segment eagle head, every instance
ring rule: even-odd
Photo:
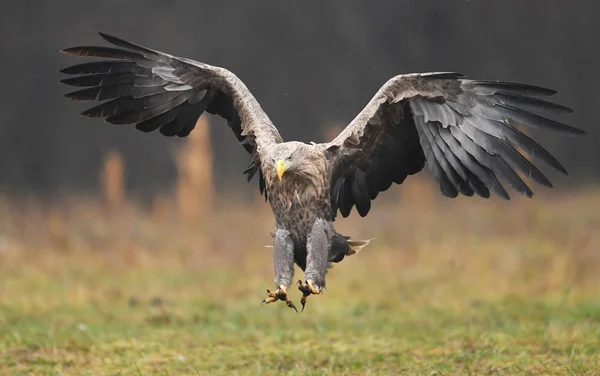
[[[284,142],[276,145],[271,151],[266,159],[267,166],[263,166],[265,174],[271,177],[274,182],[275,178],[279,182],[293,177],[300,178],[310,178],[319,173],[317,170],[316,158],[318,157],[314,148],[309,145],[299,142]]]

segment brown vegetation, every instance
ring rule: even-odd
[[[452,200],[443,198],[429,176],[424,173],[408,178],[403,185],[393,187],[378,198],[371,213],[364,219],[355,214],[338,222],[338,231],[357,238],[377,237],[370,250],[356,257],[355,261],[364,264],[367,273],[369,263],[385,257],[391,269],[408,271],[426,261],[427,268],[445,273],[462,270],[456,277],[460,279],[471,273],[473,278],[487,280],[494,289],[514,289],[514,273],[528,273],[522,268],[532,268],[546,277],[539,282],[542,286],[527,286],[531,289],[554,289],[564,284],[595,285],[600,259],[593,250],[600,249],[600,196],[596,190],[577,193],[562,193],[540,189],[534,200],[515,196],[511,201],[460,197]],[[0,213],[2,235],[0,253],[4,266],[10,260],[28,263],[40,259],[37,253],[80,254],[94,252],[112,263],[134,266],[154,261],[161,265],[165,262],[174,262],[183,267],[204,267],[218,261],[232,267],[243,265],[248,255],[255,259],[258,253],[266,271],[270,268],[269,253],[263,246],[272,242],[269,233],[274,223],[268,205],[261,200],[245,203],[219,203],[219,211],[214,210],[213,201],[221,199],[213,191],[211,171],[212,160],[208,140],[208,125],[203,117],[178,156],[180,175],[174,196],[167,194],[156,197],[150,213],[126,200],[123,184],[124,165],[118,153],[108,153],[102,174],[104,199],[76,198],[58,203],[11,203],[5,198]],[[238,184],[246,184],[241,176]],[[343,264],[339,268],[341,274],[345,268]],[[267,275],[264,283],[271,282]]]
[[[204,136],[190,138],[178,158],[181,175],[175,193],[157,196],[151,209],[140,208],[127,199],[123,186],[124,165],[117,154],[107,155],[103,177],[103,198],[78,197],[58,202],[0,200],[0,327],[12,328],[0,332],[0,353],[6,350],[9,369],[47,371],[44,361],[66,369],[118,369],[120,358],[130,371],[139,365],[148,374],[167,369],[239,371],[243,374],[267,373],[262,365],[304,370],[319,369],[325,374],[369,370],[386,373],[400,365],[410,372],[426,369],[472,370],[477,374],[494,369],[521,374],[560,374],[566,370],[591,370],[599,361],[593,340],[599,315],[589,303],[600,291],[600,191],[593,189],[572,194],[539,189],[534,200],[515,196],[510,202],[472,198],[445,199],[427,174],[409,177],[404,184],[380,195],[367,219],[354,214],[337,222],[338,231],[356,238],[376,238],[367,249],[335,266],[329,273],[327,293],[310,301],[309,315],[286,318],[287,306],[260,307],[258,303],[272,283],[271,238],[273,219],[268,206],[261,200],[243,203],[224,200],[212,191],[210,152]],[[77,327],[79,321],[91,326],[89,338],[70,330],[46,333],[47,327]],[[16,343],[12,333],[38,330],[39,339]],[[132,325],[143,334],[139,342],[120,338]],[[167,338],[162,326],[171,326],[186,343]],[[331,350],[315,339],[325,336],[335,347]],[[144,306],[145,302],[160,302],[134,312],[126,307]],[[220,346],[219,359],[209,346]],[[203,333],[212,329],[217,333],[204,338]],[[343,349],[363,346],[351,354]],[[336,351],[336,357],[328,357],[326,351]],[[241,336],[230,327],[242,329]],[[262,360],[245,362],[248,357]],[[93,355],[103,350],[102,358]],[[178,361],[183,356],[190,364]]]

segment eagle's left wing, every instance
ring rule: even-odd
[[[393,182],[401,184],[407,176],[421,171],[426,161],[445,196],[455,197],[460,193],[467,196],[478,195],[486,198],[490,196],[490,190],[502,198],[510,199],[498,178],[507,182],[520,193],[530,197],[534,194],[513,169],[519,170],[539,184],[551,187],[551,183],[518,149],[523,150],[555,170],[566,174],[565,168],[546,150],[518,129],[519,125],[557,132],[566,135],[577,135],[585,132],[532,113],[543,112],[558,114],[572,112],[571,109],[532,97],[554,95],[553,90],[528,85],[502,82],[470,80],[457,73],[402,74],[389,80],[346,128],[334,140],[322,146],[326,149],[332,173],[331,188],[331,200],[334,218],[338,209],[345,218],[355,205],[360,216],[365,216],[378,193],[387,190]]]

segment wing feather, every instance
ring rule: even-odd
[[[451,173],[456,174],[455,181],[456,181],[455,185],[464,196],[473,196],[474,191],[468,182],[470,175],[458,158],[454,154],[447,145],[444,140],[440,137],[437,124],[428,123],[423,126],[429,132],[430,142],[435,143],[438,151],[437,156],[444,159],[451,169]]]
[[[443,134],[447,129],[438,126],[434,124],[428,124],[434,138],[442,150],[444,154],[455,170],[459,174],[462,179],[470,188],[472,192],[465,190],[469,193],[460,192],[468,196],[472,196],[475,192],[481,197],[489,198],[489,192],[481,180],[472,172],[468,162],[464,162],[452,149]]]
[[[367,215],[365,197],[373,200],[378,193],[389,188],[392,182],[401,183],[407,176],[421,171],[426,161],[444,196],[454,197],[458,195],[490,197],[490,190],[503,199],[511,198],[499,180],[504,181],[521,194],[531,198],[533,191],[515,170],[542,186],[552,187],[550,180],[522,153],[526,153],[556,171],[566,174],[566,170],[548,151],[518,129],[518,126],[551,131],[561,135],[574,136],[586,133],[581,130],[541,116],[545,114],[564,114],[572,112],[570,108],[534,97],[555,95],[555,90],[525,84],[495,81],[471,80],[458,73],[438,72],[434,73],[399,75],[384,84],[367,105],[335,139],[323,145],[326,150],[332,173],[332,208],[339,208],[343,217],[348,215],[354,205],[361,216]],[[347,183],[352,181],[358,170],[366,175],[366,186],[354,183],[351,190],[343,190]]]
[[[223,117],[239,141],[252,157],[250,170],[253,176],[260,167],[261,154],[275,144],[283,141],[279,133],[257,101],[240,79],[228,70],[192,60],[177,57],[141,46],[100,32],[102,38],[116,47],[86,46],[68,48],[60,51],[69,55],[103,58],[108,60],[87,62],[61,69],[62,73],[76,76],[60,80],[64,84],[82,89],[65,94],[68,99],[88,101],[106,101],[83,112],[83,117],[104,117],[106,122],[114,124],[135,124],[136,129],[145,132],[152,132],[158,129],[161,134],[168,137],[186,137],[194,128],[199,117],[205,112]],[[261,172],[259,176],[259,189],[266,195],[264,188],[264,179]]]
[[[431,161],[430,165],[431,171],[435,178],[440,184],[441,190],[444,195],[448,197],[456,197],[458,194],[458,189],[459,183],[455,180],[452,179],[454,171],[450,171],[448,164],[444,157],[436,156],[436,150],[434,150],[435,145],[430,138],[428,139],[425,123],[421,117],[417,117],[414,121],[419,125],[417,129],[419,136],[421,145],[424,151],[426,160]]]

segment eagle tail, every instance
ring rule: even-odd
[[[369,244],[375,238],[370,238],[372,239],[364,240],[355,240],[349,239],[347,240],[348,248],[346,255],[348,256],[353,255],[357,253],[363,248]]]

